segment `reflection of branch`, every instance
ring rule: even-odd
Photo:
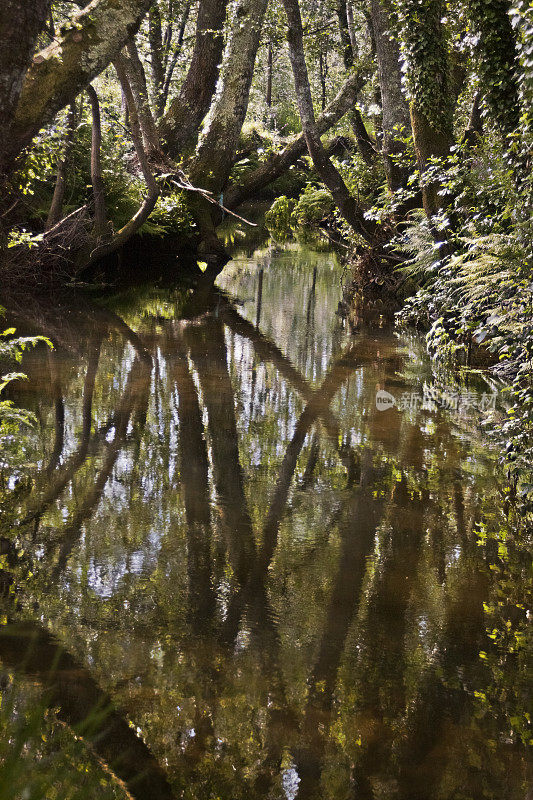
[[[221,316],[224,322],[229,328],[240,336],[247,339],[253,344],[255,352],[262,361],[272,363],[289,384],[303,397],[306,402],[310,402],[314,395],[314,390],[303,376],[277,346],[238,313],[236,309],[222,297],[220,303]],[[319,415],[326,431],[331,440],[338,446],[339,424],[327,406]],[[342,458],[347,455],[343,451]]]
[[[30,504],[30,508],[20,523],[21,526],[36,518],[39,518],[50,505],[57,498],[72,479],[77,471],[85,461],[89,448],[92,418],[92,406],[94,387],[100,352],[100,342],[98,338],[90,349],[83,393],[82,430],[81,442],[77,450],[57,471],[53,477],[47,474],[43,475],[47,482],[45,491],[38,494],[38,499]]]
[[[131,796],[137,800],[173,800],[173,795],[165,774],[148,747],[135,733],[129,723],[115,707],[109,695],[102,691],[89,672],[79,663],[43,628],[35,623],[25,622],[0,627],[0,658],[5,667],[16,670],[40,682],[46,688],[46,700],[49,708],[58,708],[58,717],[87,742],[119,780],[124,782]]]
[[[274,554],[277,543],[279,528],[286,506],[291,483],[296,469],[298,459],[308,432],[318,417],[327,412],[333,397],[358,364],[354,358],[354,347],[352,343],[347,349],[333,364],[320,387],[313,391],[309,401],[297,422],[280,468],[278,478],[263,527],[262,547],[258,554],[247,582],[233,597],[229,605],[224,638],[227,642],[235,636],[243,609],[249,601],[257,585],[263,581]]]
[[[367,567],[367,559],[372,550],[375,532],[381,516],[383,503],[372,496],[371,486],[372,478],[365,474],[362,486],[356,488],[349,498],[343,511],[343,523],[340,527],[341,549],[338,560],[338,568],[330,596],[328,611],[315,665],[308,681],[310,687],[302,726],[303,746],[294,751],[300,779],[299,796],[304,799],[314,796],[313,792],[320,780],[321,764],[325,750],[337,676],[347,637],[360,602],[363,582]]]
[[[143,395],[139,391],[139,383],[147,384],[151,373],[138,358],[133,364],[129,374],[126,387],[116,415],[116,426],[113,441],[106,445],[107,453],[100,471],[80,507],[75,514],[70,524],[61,532],[62,544],[57,562],[52,572],[51,578],[52,582],[58,579],[65,567],[69,557],[80,536],[82,523],[91,516],[100,499],[117,459],[126,436],[129,422],[138,398]]]
[[[45,469],[45,473],[49,474],[53,472],[57,465],[64,445],[64,433],[65,409],[59,372],[57,354],[55,351],[48,351],[48,359],[50,374],[50,384],[54,401],[55,415],[55,420],[54,443],[49,462]]]
[[[187,528],[187,550],[189,605],[192,627],[196,630],[204,630],[211,623],[215,610],[216,601],[211,580],[211,560],[210,556],[211,516],[209,497],[208,457],[203,425],[196,386],[190,372],[185,352],[179,339],[175,337],[172,341],[172,346],[175,352],[172,359],[172,373],[176,383],[179,401],[179,440],[180,478],[183,489]]]

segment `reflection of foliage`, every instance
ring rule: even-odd
[[[530,697],[532,672],[533,636],[531,624],[531,615],[533,608],[533,584],[531,572],[531,553],[525,532],[518,530],[513,534],[507,526],[497,527],[480,525],[478,531],[479,543],[487,557],[491,572],[491,592],[484,606],[488,636],[492,643],[480,655],[491,671],[491,681],[485,692],[478,695],[484,719],[498,717],[500,730],[504,731],[511,741],[533,746],[533,721],[531,715]]]
[[[72,732],[58,721],[53,712],[47,710],[41,695],[34,687],[12,680],[4,673],[0,697],[0,800],[118,800],[127,796],[109,772],[105,772],[95,756],[89,752],[82,740],[76,738]]]
[[[17,408],[11,400],[0,400],[0,448],[2,455],[0,462],[0,483],[5,484],[6,471],[14,468],[15,462],[19,462],[22,457],[20,431],[21,426],[35,424],[35,418],[33,414],[22,408]],[[28,348],[36,346],[40,342],[44,342],[51,347],[51,342],[44,336],[14,338],[15,329],[10,328],[0,334],[0,361],[20,363],[24,353]],[[0,376],[0,395],[9,384],[16,380],[25,379],[25,374],[18,372],[10,372]]]

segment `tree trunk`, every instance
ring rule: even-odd
[[[192,181],[199,181],[203,187],[216,192],[223,190],[233,164],[239,138],[248,107],[249,95],[267,0],[239,0],[234,11],[226,56],[222,69],[221,86],[208,116],[205,131],[198,145],[197,152],[190,170]]]
[[[444,2],[437,0],[421,4],[416,0],[403,0],[400,7],[403,45],[406,58],[407,75],[411,97],[410,110],[411,124],[415,148],[421,179],[424,210],[429,218],[438,213],[444,202],[438,181],[424,175],[433,158],[444,159],[448,156],[453,140],[453,113],[454,99],[450,78],[450,69],[446,28],[443,20],[446,10]]]
[[[507,138],[519,127],[520,115],[519,90],[517,72],[518,51],[516,38],[509,15],[510,3],[506,0],[467,0],[467,10],[475,37],[474,51],[477,62],[484,99],[502,135]]]
[[[208,111],[216,88],[224,45],[224,25],[226,17],[227,0],[201,0],[198,12],[196,39],[189,69],[179,94],[171,103],[159,126],[160,134],[166,153],[173,158],[177,157],[187,145],[194,141],[201,123]]]
[[[148,39],[150,47],[150,62],[152,78],[153,94],[153,99],[156,110],[157,118],[161,117],[164,112],[163,97],[165,77],[163,58],[163,44],[162,23],[158,0],[150,8],[148,16]]]
[[[328,71],[327,57],[327,53],[323,53],[321,50],[319,57],[319,67],[321,90],[321,107],[322,113],[326,107],[327,97],[327,88],[326,84]]]
[[[347,24],[352,51],[354,55],[357,51],[357,44],[355,32],[355,28],[353,14],[353,9],[351,0],[346,0],[346,16]]]
[[[142,134],[144,148],[148,154],[158,154],[161,150],[159,135],[150,106],[145,71],[134,40],[127,42],[127,56],[123,53],[121,58],[122,64],[127,76],[135,101],[138,113],[138,118]]]
[[[378,155],[373,142],[369,135],[360,112],[358,108],[354,108],[350,116],[351,125],[355,136],[358,150],[363,160],[371,168],[374,164]]]
[[[268,43],[267,62],[267,72],[266,95],[266,104],[269,110],[269,114],[271,112],[272,104],[272,92],[273,70],[273,50],[272,43],[270,40]]]
[[[48,216],[45,227],[47,231],[56,225],[62,218],[62,211],[66,184],[67,172],[70,155],[74,141],[77,122],[77,113],[75,103],[72,103],[69,112],[67,122],[67,127],[63,152],[58,163],[56,182],[53,196]]]
[[[303,32],[298,0],[283,0],[288,23],[289,55],[293,71],[295,88],[302,127],[310,156],[321,179],[330,191],[341,214],[354,231],[370,243],[374,243],[377,230],[375,223],[365,220],[363,211],[350,194],[341,176],[328,157],[320,139],[316,126],[303,45]]]
[[[203,136],[200,140],[195,157],[189,170],[192,183],[218,195],[224,191],[234,161],[240,135],[248,107],[249,95],[262,28],[263,20],[268,0],[239,0],[235,7],[221,79],[221,85],[210,111]],[[202,196],[197,195],[191,198],[191,208],[203,240],[203,253],[207,261],[219,261],[227,255],[216,236],[211,205]]]
[[[272,183],[291,167],[306,151],[307,147],[303,132],[280,152],[270,156],[268,160],[247,176],[244,185],[234,184],[224,193],[224,204],[231,209],[235,209],[245,201],[254,197],[263,189]],[[348,79],[339,92],[316,121],[316,129],[319,135],[323,135],[343,117],[353,107],[358,93],[363,83],[361,75],[353,74]]]
[[[347,71],[352,70],[355,64],[357,54],[355,37],[353,29],[353,12],[349,1],[337,0],[335,8],[338,20],[339,31],[341,40],[344,65]],[[377,152],[367,130],[359,109],[354,106],[350,115],[350,121],[356,140],[358,152],[367,166],[372,167],[377,157]]]
[[[483,131],[483,122],[481,112],[480,93],[476,92],[473,99],[471,111],[467,127],[465,130],[463,137],[463,143],[464,143],[471,147],[480,141]]]
[[[107,222],[105,195],[105,188],[102,176],[101,161],[101,141],[102,137],[101,128],[101,120],[99,99],[95,90],[90,84],[86,90],[89,97],[91,107],[92,117],[91,162],[91,177],[94,208],[94,228],[93,235],[98,240],[104,237],[107,233],[109,229]]]
[[[123,59],[119,57],[114,63],[128,105],[130,128],[134,145],[139,163],[147,188],[147,195],[137,212],[108,242],[104,242],[93,249],[89,257],[80,266],[86,268],[97,261],[122,247],[130,238],[136,234],[149,217],[156,205],[159,195],[159,187],[151,171],[146,153],[143,146],[143,140],[138,111],[133,92],[129,83]]]
[[[166,67],[165,81],[163,89],[163,96],[161,104],[162,108],[161,115],[163,114],[167,103],[170,86],[180,52],[182,48],[186,26],[190,15],[191,6],[191,2],[187,2],[183,11],[179,29],[178,37],[172,58],[170,58],[170,51],[169,54],[168,63]]]
[[[354,43],[350,34],[350,29],[348,17],[348,10],[346,0],[336,0],[335,5],[335,9],[338,19],[343,58],[344,63],[347,68],[353,67],[354,63],[355,50]],[[352,24],[353,22],[353,13],[352,15]]]
[[[405,152],[405,145],[397,139],[402,129],[404,134],[408,133],[410,124],[409,109],[402,90],[399,46],[395,38],[391,21],[391,10],[388,6],[388,0],[371,0],[370,6],[378,66],[378,70],[381,93],[383,139],[382,144],[382,152],[389,190],[393,191],[406,186],[409,170],[396,164],[394,160]]]
[[[4,172],[10,158],[9,151],[13,134],[11,130],[15,112],[19,100],[23,85],[33,54],[38,35],[43,29],[50,11],[51,0],[33,0],[29,3],[25,0],[3,0],[0,6],[0,174]]]
[[[65,34],[36,55],[26,75],[12,124],[9,139],[5,143],[4,158],[12,162],[31,141],[38,131],[72,100],[107,66],[137,29],[152,0],[99,0],[73,15]]]

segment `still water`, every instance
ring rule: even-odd
[[[23,333],[45,333],[57,345],[52,352],[41,346],[23,362],[30,381],[18,386],[16,399],[37,414],[38,425],[2,466],[4,599],[0,646],[3,738],[0,797],[183,798],[190,800],[417,800],[529,797],[526,743],[531,740],[523,595],[529,563],[520,541],[506,526],[502,477],[481,424],[493,411],[476,407],[493,388],[482,380],[459,388],[468,401],[442,403],[442,394],[458,392],[432,371],[420,339],[381,328],[350,333],[338,311],[344,273],[335,256],[290,246],[237,254],[211,289],[160,285],[132,288],[99,299],[10,300],[7,321]],[[400,405],[377,409],[376,392],[390,392]],[[435,400],[421,404],[424,388]]]

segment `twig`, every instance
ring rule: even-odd
[[[248,220],[227,208],[213,197],[211,192],[202,188],[196,187],[189,183],[186,184],[175,180],[170,181],[180,188],[184,190],[195,192],[201,194],[206,200],[222,209],[225,212],[235,217],[246,224],[253,227],[258,227],[257,223],[254,223]]]

